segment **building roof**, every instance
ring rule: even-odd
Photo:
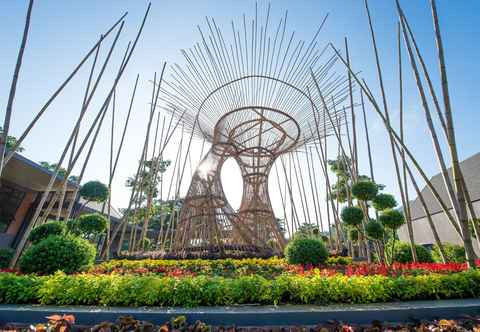
[[[97,202],[88,202],[84,207],[83,209],[87,209],[91,212],[95,212],[102,213],[103,205],[103,203]],[[122,215],[115,207],[111,206],[110,214],[113,219],[116,219],[120,220],[123,216]],[[80,198],[79,203],[82,207],[86,201],[82,198]],[[104,212],[105,216],[108,212],[107,208],[106,207]]]
[[[479,152],[461,162],[460,165],[472,202],[479,201],[480,199],[480,152]],[[430,179],[433,185],[437,190],[440,196],[450,210],[452,205],[448,196],[441,172]],[[428,187],[425,186],[422,190],[422,195],[424,198],[429,209],[430,214],[440,213],[442,210],[440,206]],[[422,218],[426,216],[419,198],[418,197],[411,201],[410,200],[411,216],[413,221]],[[451,168],[449,168],[448,173],[451,180],[452,176]]]
[[[33,161],[17,153],[15,153],[6,165],[2,174],[2,179],[14,184],[27,190],[29,190],[41,192],[45,190],[51,178],[54,173],[48,169]],[[54,183],[54,187],[60,185],[64,178],[58,174]],[[74,182],[68,181],[68,185],[67,190],[70,191],[75,189],[77,185]]]

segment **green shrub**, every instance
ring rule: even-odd
[[[82,235],[88,237],[99,235],[105,232],[107,228],[108,221],[106,217],[98,213],[94,213],[90,214],[86,214],[82,215],[76,219],[73,223],[73,233]]]
[[[348,229],[348,238],[352,241],[357,241],[359,238],[359,232],[357,228],[352,228]]]
[[[332,266],[339,265],[349,265],[353,263],[352,257],[348,256],[330,256],[326,259],[325,264],[328,265],[334,265]]]
[[[353,196],[358,199],[364,201],[370,201],[375,198],[378,192],[378,185],[376,184],[372,181],[363,180],[358,182],[353,185],[352,186],[351,191]]]
[[[372,204],[375,209],[379,211],[382,211],[387,209],[391,209],[397,206],[397,203],[393,195],[383,193],[379,193],[372,201]]]
[[[53,235],[29,247],[20,258],[19,265],[22,272],[29,273],[49,274],[59,270],[68,273],[76,272],[86,268],[92,265],[94,261],[96,253],[95,247],[86,240],[72,236],[63,236]]]
[[[324,262],[328,256],[328,252],[324,244],[321,240],[314,238],[298,238],[290,241],[285,249],[285,254],[287,261],[291,264],[312,264],[317,265]]]
[[[443,246],[447,262],[464,263],[466,260],[465,251],[464,246],[447,243],[443,243]],[[432,257],[435,262],[443,263],[441,256],[439,248],[437,245],[434,245],[432,251]]]
[[[410,244],[405,242],[396,242],[394,252],[394,261],[401,263],[409,263],[413,262],[412,254],[411,251]],[[415,245],[416,250],[418,262],[429,263],[433,262],[432,254],[428,249],[420,245]],[[390,251],[387,251],[387,255],[390,255]]]
[[[283,275],[271,280],[255,275],[235,278],[209,277],[202,276],[178,278],[172,277],[117,275],[97,275],[87,274],[67,275],[60,272],[47,276],[17,275],[10,273],[0,273],[0,303],[20,304],[25,303],[49,305],[91,305],[114,306],[181,306],[185,307],[242,304],[304,304],[313,305],[333,303],[357,304],[381,302],[473,298],[480,297],[480,270],[470,270],[465,272],[446,274],[434,274],[391,277],[381,275],[348,277],[343,275],[325,276],[320,273],[311,276]]]
[[[370,220],[365,226],[365,230],[368,237],[375,240],[382,240],[384,237],[384,229],[383,224],[375,220]]]
[[[391,209],[385,209],[379,217],[380,222],[382,223],[385,228],[389,228],[391,230],[396,230],[405,223],[405,219],[403,215],[400,211]]]
[[[14,252],[12,249],[6,248],[1,248],[0,251],[0,269],[3,269],[8,268],[11,260],[13,258]]]
[[[361,208],[355,207],[351,206],[353,207],[344,207],[341,212],[341,218],[344,223],[349,226],[357,226],[361,224],[364,217],[363,211]]]
[[[33,228],[29,235],[28,240],[34,244],[39,242],[43,240],[52,235],[64,235],[66,232],[66,223],[59,221],[49,221],[44,224],[37,226]]]

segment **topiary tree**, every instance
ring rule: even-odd
[[[95,247],[86,240],[72,236],[52,235],[47,238],[33,245],[24,252],[19,261],[20,270],[25,273],[29,273],[50,274],[60,270],[66,273],[74,273],[85,269],[93,264],[96,253]]]
[[[359,200],[366,202],[369,201],[373,200],[377,195],[378,191],[378,185],[372,181],[367,180],[363,180],[358,182],[353,185],[352,186],[351,191],[353,196]]]
[[[384,227],[390,229],[392,233],[392,246],[390,258],[394,258],[394,252],[396,237],[396,232],[398,228],[402,226],[405,222],[404,215],[400,211],[392,209],[385,209],[379,217],[380,222],[382,223]]]
[[[44,224],[37,226],[33,228],[28,237],[29,241],[35,244],[53,235],[64,235],[67,228],[65,222],[55,221],[49,221]]]
[[[106,217],[98,213],[93,213],[91,214],[86,214],[82,215],[76,219],[73,223],[73,233],[81,235],[86,238],[90,239],[101,234],[105,232],[107,228],[108,221]]]
[[[378,211],[383,211],[383,210],[395,208],[397,205],[397,203],[393,195],[388,194],[384,193],[379,193],[373,198],[372,203],[373,207]]]
[[[285,254],[287,261],[291,264],[300,264],[304,265],[309,264],[317,265],[325,262],[325,261],[328,256],[328,252],[323,242],[316,238],[296,238],[289,242],[285,249]]]
[[[312,223],[303,223],[296,231],[293,235],[295,238],[304,237],[319,237],[320,233],[319,226],[316,225]]]
[[[373,240],[376,246],[379,258],[381,263],[385,263],[385,254],[384,247],[385,231],[383,225],[378,221],[374,220],[370,220],[365,226],[366,236]]]
[[[362,209],[357,207],[351,206],[353,207],[344,207],[341,212],[341,218],[344,223],[349,226],[353,227],[357,227],[361,224],[364,217],[364,215]]]
[[[82,198],[86,200],[85,206],[89,202],[105,202],[109,195],[109,191],[106,185],[99,181],[89,181],[82,186],[79,193]]]
[[[451,262],[462,263],[466,262],[465,249],[463,246],[449,243],[443,243],[443,249],[445,256],[446,261]],[[441,252],[440,254],[440,248],[435,244],[432,249],[432,257],[435,262],[443,263]]]

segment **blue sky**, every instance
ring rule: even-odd
[[[18,85],[10,134],[19,135],[33,116],[98,38],[124,11],[128,11],[126,25],[108,73],[92,106],[98,106],[118,66],[121,54],[128,41],[133,39],[148,2],[143,0],[75,1],[46,0],[36,2],[33,9],[31,29]],[[118,90],[117,129],[121,126],[127,110],[129,96],[136,74],[140,73],[140,81],[132,119],[113,189],[113,203],[119,207],[126,206],[129,196],[123,185],[127,177],[135,172],[148,114],[152,74],[160,71],[163,61],[183,63],[180,49],[189,47],[200,39],[196,25],[205,23],[205,16],[214,17],[219,25],[227,31],[231,20],[239,21],[244,12],[250,17],[254,11],[255,1],[214,0],[154,0],[143,35]],[[480,85],[478,57],[479,47],[478,43],[480,2],[473,0],[455,1],[439,0],[437,4],[442,27],[460,157],[464,158],[478,152],[478,125],[480,118],[476,103],[477,92]],[[320,37],[322,43],[332,42],[341,48],[344,36],[348,37],[353,67],[360,71],[374,91],[378,89],[365,9],[361,0],[309,0],[298,1],[276,0],[272,2],[272,18],[278,22],[285,9],[289,10],[289,27],[302,39],[310,40],[326,13],[330,15]],[[24,155],[36,161],[48,160],[53,163],[57,160],[78,113],[88,70],[88,65],[54,103],[24,143],[25,151]],[[396,30],[397,18],[393,1],[371,0],[370,7],[373,17],[392,117],[398,119],[398,94],[396,58]],[[27,1],[0,2],[0,34],[2,42],[2,55],[0,59],[0,118],[3,119],[12,74],[22,34]],[[421,107],[407,60],[404,56],[406,131],[407,141],[429,175],[436,174],[438,168],[432,150]],[[439,83],[432,23],[428,0],[407,1],[402,2],[437,88]],[[373,111],[369,111],[368,119],[372,137],[376,177],[378,181],[387,185],[387,191],[397,193],[393,165],[384,129]],[[108,128],[105,126],[85,177],[107,181],[108,167]],[[239,200],[241,191],[238,171],[229,162],[222,173],[227,194],[235,206]],[[360,166],[364,174],[368,172],[365,142],[360,137]],[[178,143],[177,136],[167,152],[173,160]],[[279,211],[278,192],[271,195],[274,206]],[[193,160],[198,159],[199,143],[195,143]],[[98,107],[92,107],[87,119],[91,119]],[[183,191],[189,185],[188,175],[183,181]],[[259,8],[265,8],[266,2],[259,1]],[[323,189],[323,180],[317,184]],[[103,46],[103,56],[108,47]]]

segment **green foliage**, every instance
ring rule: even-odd
[[[13,258],[14,252],[12,249],[8,248],[0,248],[0,269],[3,269],[8,268],[11,260]]]
[[[344,223],[349,226],[357,226],[361,224],[364,217],[364,216],[363,212],[361,208],[352,206],[353,207],[344,207],[341,212],[341,218]]]
[[[6,141],[6,148],[8,149],[12,149],[13,147],[17,142],[17,138],[13,136],[8,135]],[[24,150],[25,149],[21,146],[19,146],[18,148],[17,146],[16,152],[23,152]],[[3,136],[4,134],[3,126],[2,128],[0,125],[0,136]]]
[[[40,164],[43,167],[47,169],[52,172],[55,172],[57,167],[57,163],[50,163],[46,161],[41,161]],[[58,170],[58,175],[64,178],[66,177],[68,172],[67,171],[65,168],[61,167],[59,167]],[[68,178],[69,181],[78,183],[78,176],[72,175],[71,174]]]
[[[389,229],[392,230],[396,230],[405,223],[405,219],[403,215],[400,211],[392,209],[385,209],[379,217],[379,221],[383,224],[384,227]]]
[[[312,223],[305,223],[301,225],[300,226],[294,234],[294,238],[302,238],[315,237],[319,237],[320,235],[320,231],[318,226]]]
[[[411,251],[410,244],[405,242],[396,242],[394,252],[393,261],[401,263],[409,263],[413,262],[413,259]],[[415,245],[417,256],[418,262],[425,263],[429,263],[433,262],[432,254],[428,249],[420,245]],[[387,252],[388,259],[390,260],[391,252]]]
[[[50,236],[55,235],[65,235],[67,227],[65,223],[60,221],[49,221],[44,224],[35,227],[30,233],[28,239],[31,242],[35,244],[45,239]]]
[[[366,235],[371,239],[376,240],[380,240],[384,239],[385,234],[383,224],[375,220],[370,220],[365,226]]]
[[[101,202],[105,202],[109,195],[109,191],[106,185],[99,181],[89,181],[82,186],[79,192],[81,197],[88,201]]]
[[[47,238],[33,245],[24,252],[20,259],[19,264],[21,271],[27,273],[32,273],[49,274],[59,270],[69,273],[80,271],[92,265],[94,261],[96,253],[95,247],[86,240],[77,237],[69,236],[52,235]]]
[[[348,236],[351,241],[357,241],[359,238],[359,233],[357,228],[350,228],[348,231]]]
[[[78,219],[73,222],[73,227],[72,231],[76,234],[80,234],[87,238],[99,235],[105,232],[107,228],[108,221],[106,217],[98,213],[94,213],[88,214],[81,215]]]
[[[353,263],[352,257],[346,256],[330,256],[326,259],[325,264],[328,265],[334,266],[341,265],[349,265]]]
[[[319,305],[333,303],[358,304],[381,302],[470,298],[480,297],[480,270],[471,270],[459,273],[445,274],[415,275],[399,277],[389,277],[381,275],[369,276],[349,276],[337,275],[326,277],[319,273],[309,277],[290,275],[283,275],[271,280],[256,275],[233,278],[214,277],[210,278],[202,276],[179,278],[172,277],[115,275],[93,275],[85,274],[69,275],[59,272],[49,276],[21,275],[10,273],[0,273],[0,304],[19,304],[26,303],[48,305],[89,305],[112,306],[161,306],[165,307],[224,306],[236,304],[261,304],[266,305],[289,304],[298,304]]]
[[[466,259],[464,246],[447,243],[443,243],[444,253],[445,251],[445,257],[448,262],[465,263]],[[439,263],[443,262],[441,256],[439,247],[435,243],[432,250],[432,257],[434,261]]]
[[[369,201],[373,200],[376,196],[378,192],[378,186],[373,181],[369,181],[363,180],[365,181],[360,181],[354,184],[351,189],[352,193],[353,196],[359,200],[365,201]]]
[[[321,240],[314,238],[297,238],[290,241],[285,249],[285,254],[287,261],[291,264],[304,264],[302,265],[310,264],[317,265],[324,262],[328,256],[328,252],[324,244]]]
[[[388,194],[384,193],[380,193],[372,200],[372,204],[374,208],[378,211],[383,211],[383,210],[395,208],[397,205],[397,203],[393,195]]]

